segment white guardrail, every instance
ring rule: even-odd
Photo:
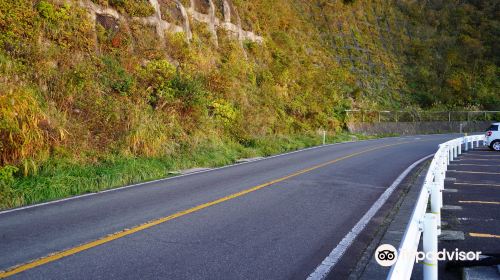
[[[479,146],[479,142],[485,140],[485,135],[476,135],[457,138],[439,145],[439,148],[434,157],[428,169],[422,189],[401,243],[398,250],[398,254],[409,252],[417,252],[421,235],[423,234],[423,250],[426,255],[430,252],[437,253],[438,247],[438,237],[441,233],[441,216],[440,214],[443,203],[442,198],[442,193],[444,189],[444,181],[448,165],[453,160],[462,153],[462,144],[465,151]],[[397,262],[393,265],[387,279],[394,280],[410,279],[415,262],[415,258],[398,258]],[[425,280],[438,279],[438,265],[437,260],[426,257],[423,262],[423,277]],[[427,213],[427,209],[430,200],[430,213]]]

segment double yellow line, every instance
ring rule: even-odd
[[[408,142],[403,142],[375,147],[358,152],[305,169],[296,172],[288,175],[239,192],[220,198],[216,200],[193,207],[173,214],[168,216],[153,220],[144,224],[109,235],[103,238],[86,243],[63,251],[57,252],[21,265],[15,266],[5,271],[0,271],[0,279],[8,277],[22,272],[63,258],[101,245],[147,229],[166,222],[204,209],[248,194],[272,185],[300,175],[326,166],[350,158],[373,151],[389,147],[396,146],[413,142],[414,141],[406,141]]]

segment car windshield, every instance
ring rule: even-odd
[[[499,125],[491,125],[488,129],[488,131],[498,131]]]

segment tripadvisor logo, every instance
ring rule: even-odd
[[[379,246],[376,250],[374,255],[375,259],[379,265],[386,267],[394,265],[398,259],[403,259],[411,262],[415,261],[417,263],[427,261],[434,263],[438,261],[448,260],[463,261],[472,261],[480,259],[481,252],[479,251],[475,252],[471,251],[467,252],[456,249],[451,251],[444,249],[440,251],[432,252],[413,251],[413,252],[403,250],[399,252],[395,247],[389,244],[384,244]]]
[[[375,258],[378,264],[385,267],[391,266],[395,263],[396,263],[398,257],[398,253],[395,247],[389,244],[384,244],[379,246],[375,252]]]

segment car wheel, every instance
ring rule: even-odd
[[[492,142],[490,146],[491,149],[496,151],[500,151],[500,140],[496,140]]]

